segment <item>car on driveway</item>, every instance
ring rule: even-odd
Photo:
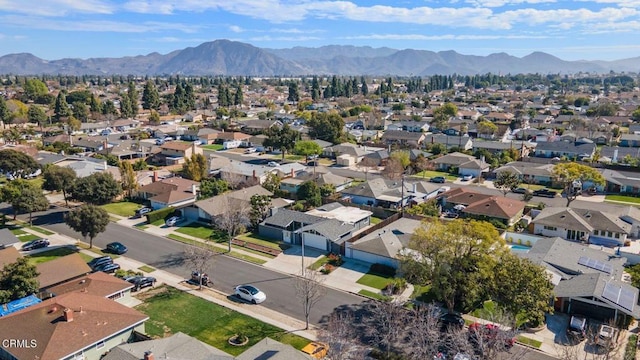
[[[557,196],[557,192],[547,189],[541,189],[534,191],[532,194],[535,196],[551,198],[555,198]]]
[[[312,342],[307,345],[303,347],[301,351],[306,354],[307,354],[316,359],[323,359],[327,355],[329,348],[327,344],[319,342]]]
[[[148,213],[152,212],[154,210],[148,207],[143,207],[137,210],[136,209],[135,216],[137,218],[139,218],[143,216]]]
[[[531,191],[527,189],[522,187],[519,187],[512,190],[510,191],[517,194],[526,194],[531,192]]]
[[[48,240],[46,239],[36,239],[23,244],[22,249],[24,251],[29,251],[42,248],[48,247],[50,244]]]
[[[182,221],[182,218],[179,216],[173,216],[171,217],[165,221],[165,225],[168,227],[174,226],[178,223]]]
[[[469,181],[473,179],[475,177],[472,175],[463,175],[462,177],[462,181]]]
[[[137,291],[143,288],[147,287],[152,286],[155,284],[156,280],[154,277],[136,276],[129,278],[125,281],[127,281],[135,286],[134,287],[133,291]]]
[[[254,304],[258,304],[264,302],[266,299],[266,294],[254,286],[246,284],[244,285],[235,286],[235,290],[234,294],[239,298],[245,301],[250,302]]]
[[[566,332],[568,339],[572,342],[579,342],[583,341],[586,337],[587,325],[587,319],[584,317],[576,315],[572,315],[570,319],[567,327]]]
[[[431,177],[429,181],[433,183],[445,183],[446,180],[445,177],[441,176],[437,176],[435,177]]]
[[[119,264],[111,262],[112,263],[106,263],[95,268],[94,271],[101,271],[107,273],[114,273],[121,268]]]
[[[617,343],[619,331],[615,328],[611,326],[605,324],[601,324],[598,329],[598,332],[595,338],[595,345],[606,348],[610,348],[614,347]]]
[[[95,270],[96,268],[105,264],[113,263],[113,259],[109,256],[104,256],[96,258],[95,258],[90,261],[87,263],[91,268],[91,269]]]
[[[126,246],[119,242],[113,242],[106,245],[106,251],[114,254],[121,255],[127,252],[128,250]]]

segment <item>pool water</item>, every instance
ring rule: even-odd
[[[511,251],[516,252],[528,252],[531,248],[527,246],[523,245],[513,244],[509,245],[508,245]]]

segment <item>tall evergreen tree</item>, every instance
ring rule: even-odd
[[[6,123],[10,123],[11,119],[10,120],[11,114],[11,113],[8,108],[5,100],[3,96],[0,96],[0,121],[6,124]]]
[[[71,112],[66,100],[66,96],[62,90],[61,92],[59,92],[55,102],[54,112],[55,118],[59,121],[63,118],[65,118],[71,115]]]
[[[237,106],[242,106],[243,100],[243,94],[242,87],[243,86],[239,85],[236,87],[236,91],[234,95],[234,105]]]
[[[143,109],[148,110],[152,109],[157,110],[160,104],[159,94],[157,89],[155,85],[152,81],[148,80],[145,85],[143,90],[142,101],[142,105]]]
[[[138,92],[136,88],[135,84],[132,80],[128,83],[128,87],[127,96],[129,99],[131,111],[131,117],[135,117],[138,113]]]

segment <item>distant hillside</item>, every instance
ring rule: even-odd
[[[451,50],[436,52],[424,50],[379,48],[334,45],[315,48],[297,47],[289,49],[262,49],[249,44],[226,40],[217,40],[166,54],[153,53],[134,57],[44,60],[27,53],[11,54],[0,57],[0,73],[22,75],[55,74],[81,75],[85,74],[160,75],[178,74],[185,75],[237,75],[260,76],[285,76],[317,74],[322,75],[372,75],[423,76],[437,74],[455,74],[469,75],[491,73],[501,74],[534,73],[567,73],[588,72],[594,73],[623,72],[640,72],[640,57],[613,61],[566,61],[542,52],[535,52],[520,58],[504,53],[497,53],[486,56],[464,55]]]

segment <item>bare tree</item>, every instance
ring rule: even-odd
[[[367,176],[369,171],[373,168],[378,166],[378,162],[374,159],[369,157],[365,157],[356,165],[361,168],[362,168],[365,174],[365,181],[367,180],[368,176]]]
[[[322,280],[316,271],[305,271],[296,279],[295,286],[296,296],[302,301],[305,318],[305,330],[309,328],[309,319],[311,311],[313,308],[326,293],[326,289],[321,284]]]
[[[328,348],[327,357],[333,360],[339,360],[356,359],[365,358],[362,352],[366,351],[358,342],[358,338],[357,329],[353,326],[354,318],[352,312],[335,312],[329,318],[326,327],[319,332],[319,340],[327,344]]]
[[[440,309],[434,304],[429,304],[425,306],[419,306],[408,314],[407,322],[409,329],[407,340],[408,344],[412,350],[409,356],[410,359],[420,360],[425,359],[430,359],[438,354],[443,335],[440,329],[440,321],[439,323]]]
[[[378,347],[389,355],[391,354],[395,347],[399,345],[399,341],[403,335],[406,327],[407,311],[401,302],[395,300],[386,302],[376,301],[372,302],[370,310],[371,312],[370,324],[367,328],[368,334],[372,340],[372,344]]]
[[[228,237],[228,252],[231,252],[231,242],[233,238],[243,232],[248,224],[250,224],[250,205],[245,201],[231,199],[227,196],[223,196],[220,201],[223,202],[223,208],[226,210],[221,214],[215,217],[213,221],[216,227],[226,233]]]
[[[560,360],[609,360],[622,358],[624,350],[622,339],[626,338],[620,334],[620,330],[615,326],[615,321],[611,320],[598,326],[589,326],[586,332],[586,341],[582,341],[578,343],[571,343],[567,338],[564,344],[560,345],[556,345],[556,351]]]
[[[202,289],[203,280],[208,279],[208,276],[204,276],[213,263],[214,257],[216,254],[212,251],[204,248],[193,246],[187,246],[184,251],[184,261],[192,266],[198,274],[197,278],[199,282],[199,289]]]

